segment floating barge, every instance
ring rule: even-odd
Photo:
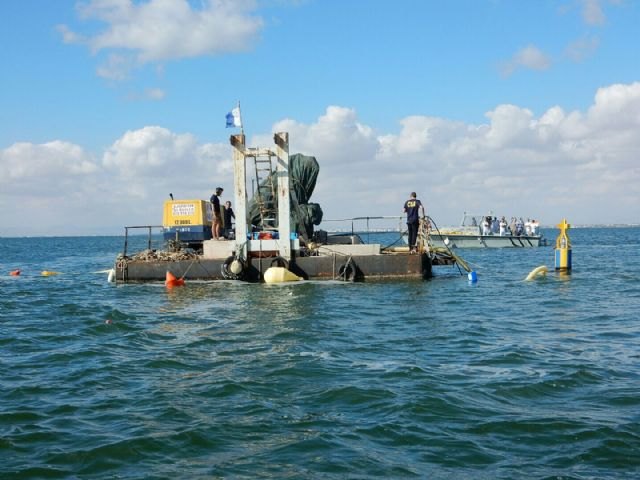
[[[244,134],[231,135],[230,141],[233,148],[235,217],[235,238],[222,240],[205,239],[210,230],[210,209],[198,199],[192,208],[184,201],[176,201],[174,212],[182,216],[163,226],[165,237],[169,234],[169,251],[158,251],[151,248],[152,226],[125,227],[125,250],[116,258],[114,281],[119,282],[143,282],[164,280],[168,272],[179,278],[198,280],[239,280],[251,282],[264,281],[264,273],[271,267],[283,267],[304,280],[332,280],[355,281],[408,278],[427,279],[432,276],[432,266],[457,265],[469,272],[468,266],[447,247],[434,247],[429,240],[428,222],[423,218],[418,241],[418,254],[410,254],[407,247],[384,248],[378,243],[364,244],[357,235],[332,236],[320,231],[311,237],[298,226],[292,230],[291,201],[291,188],[288,133],[282,132],[274,135],[275,146],[271,148],[246,148]],[[249,213],[246,186],[247,164],[255,166],[258,189],[253,206],[259,209],[259,221],[252,223]],[[149,249],[131,256],[127,250],[129,229],[146,228],[149,234]],[[194,246],[194,231],[205,237],[195,244],[198,248],[180,248],[182,238],[187,238],[187,245]],[[274,199],[260,193],[269,183]],[[201,212],[202,221],[193,220],[188,216],[195,211]],[[259,171],[269,173],[260,180]]]

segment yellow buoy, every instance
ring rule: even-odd
[[[537,267],[530,272],[525,279],[525,281],[530,281],[535,279],[539,277],[546,276],[548,269],[545,265],[544,265]]]
[[[555,257],[555,270],[569,271],[572,267],[572,254],[571,243],[567,231],[571,226],[567,222],[565,218],[561,223],[556,226],[561,230],[556,240]]]
[[[264,282],[270,284],[287,282],[300,281],[304,279],[296,275],[291,272],[287,269],[283,267],[278,267],[274,266],[267,269],[264,273]]]
[[[52,276],[61,274],[61,272],[51,271],[44,270],[46,271],[42,271],[41,274],[43,276]]]

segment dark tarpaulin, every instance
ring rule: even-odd
[[[313,226],[321,223],[323,213],[319,203],[308,203],[314,190],[319,172],[319,165],[315,157],[298,154],[294,154],[289,157],[290,195],[291,207],[290,217],[292,231],[308,239],[313,235],[314,230]],[[248,208],[250,223],[255,226],[259,226],[261,221],[259,207],[254,196],[248,204]],[[277,208],[277,199],[269,193],[263,193],[264,202]],[[261,185],[268,185],[272,179],[268,178],[263,181]],[[273,178],[274,184],[277,180]]]

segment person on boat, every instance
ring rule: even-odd
[[[500,236],[504,236],[507,235],[507,227],[508,227],[506,219],[504,216],[502,216],[499,223],[499,234]]]
[[[496,216],[492,218],[491,231],[493,235],[495,235],[499,234],[499,221],[497,217],[498,216]]]
[[[221,230],[223,219],[220,205],[220,201],[219,197],[223,194],[223,187],[217,187],[214,194],[211,196],[210,201],[213,207],[213,214],[214,216],[212,226],[212,235],[215,240],[221,240]]]
[[[484,235],[489,235],[490,233],[491,217],[487,216],[483,217],[481,234]]]
[[[232,218],[235,219],[235,215],[230,201],[226,201],[224,211],[224,237],[228,239],[233,231],[232,226]]]
[[[538,235],[539,231],[539,223],[537,220],[533,219],[531,221],[531,235]]]
[[[516,235],[517,228],[516,227],[517,221],[516,217],[513,217],[512,215],[511,220],[509,225],[510,235]]]
[[[531,221],[528,217],[524,225],[526,235],[528,236],[531,235],[532,228],[531,225]]]
[[[425,216],[425,210],[423,205],[419,199],[418,201],[416,192],[411,192],[410,197],[404,204],[404,211],[407,215],[408,241],[410,253],[416,253],[416,243],[420,217],[420,212],[424,218]]]
[[[516,233],[514,233],[518,236],[522,236],[524,233],[524,222],[521,216],[516,222]]]

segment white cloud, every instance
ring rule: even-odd
[[[61,187],[74,185],[98,171],[99,167],[91,155],[79,146],[64,141],[53,141],[43,144],[17,143],[0,152],[0,182],[3,186],[3,193],[20,196],[27,195],[44,195],[61,192]]]
[[[529,45],[517,51],[511,59],[503,63],[501,70],[503,75],[508,76],[512,74],[519,68],[524,68],[534,70],[546,70],[551,66],[551,62],[550,58],[534,45]]]
[[[584,23],[589,26],[601,26],[607,24],[607,18],[605,10],[609,6],[622,6],[627,0],[575,0],[574,2],[562,4],[558,9],[560,13],[564,14],[572,10],[577,7]]]
[[[188,0],[151,0],[140,4],[129,0],[92,0],[78,6],[81,19],[98,21],[107,25],[102,32],[91,35],[79,35],[65,25],[57,26],[66,43],[81,43],[87,45],[94,54],[103,51],[109,52],[109,58],[98,70],[99,75],[111,79],[123,79],[133,66],[184,58],[244,51],[254,43],[263,25],[262,19],[250,13],[256,8],[255,2],[248,0],[202,0],[200,8],[194,8]]]
[[[584,21],[589,25],[602,25],[606,22],[606,18],[601,5],[602,2],[599,0],[581,0],[582,6],[582,16]]]
[[[163,89],[157,88],[150,88],[145,90],[144,95],[145,98],[153,100],[161,100],[165,98],[166,97],[166,93]]]
[[[62,35],[62,39],[65,44],[77,44],[86,42],[86,39],[80,35],[70,30],[68,26],[64,25],[57,25],[56,28],[61,35]]]
[[[374,157],[377,149],[377,142],[372,129],[358,122],[356,112],[352,109],[336,106],[329,106],[324,115],[320,117],[316,123],[309,125],[305,125],[289,119],[278,122],[273,127],[272,131],[288,131],[297,152],[319,156],[323,156],[327,161],[345,168],[349,168],[356,162],[361,162]]]
[[[533,118],[533,112],[513,105],[500,105],[493,111],[485,114],[491,121],[489,130],[486,133],[485,139],[492,148],[500,149],[504,147],[527,146],[533,139],[534,133],[532,128]]]
[[[111,168],[116,170],[125,177],[132,177],[149,174],[162,175],[162,168],[172,161],[182,163],[190,161],[190,153],[196,148],[196,140],[192,135],[186,134],[180,135],[174,134],[164,128],[153,126],[134,131],[128,131],[108,149],[104,156],[104,164],[106,168]]]
[[[127,94],[126,98],[130,101],[160,101],[167,97],[167,93],[164,89],[158,88],[147,88],[142,91],[132,91]]]
[[[414,115],[401,120],[399,132],[384,133],[362,123],[353,109],[331,105],[316,121],[307,124],[288,118],[274,124],[273,131],[289,131],[292,153],[300,152],[317,156],[321,169],[313,201],[321,204],[327,218],[373,215],[401,215],[401,206],[409,192],[415,189],[439,224],[456,222],[463,210],[493,211],[497,214],[532,216],[552,225],[565,216],[573,223],[608,222],[637,222],[640,199],[640,169],[636,160],[640,145],[640,83],[605,86],[595,93],[593,105],[586,112],[566,111],[555,105],[537,118],[529,109],[514,105],[498,105],[486,115],[489,122],[475,125],[434,117]],[[72,233],[87,233],[108,225],[116,229],[125,224],[160,224],[162,203],[171,191],[178,198],[208,198],[215,186],[222,185],[231,199],[233,182],[230,146],[226,143],[201,143],[190,133],[176,133],[162,127],[152,126],[126,132],[101,154],[93,156],[77,145],[59,141],[42,144],[18,143],[0,151],[0,180],[3,186],[0,210],[6,232],[24,228],[24,218],[38,218],[37,233],[57,233],[71,209],[81,209],[85,216]],[[262,134],[250,140],[249,146],[272,146],[272,134]]]
[[[99,77],[107,79],[107,80],[120,81],[126,80],[129,76],[132,69],[135,68],[136,64],[135,60],[132,55],[116,54],[111,53],[107,58],[105,62],[96,69],[96,72]]]
[[[565,50],[565,56],[575,62],[579,62],[583,61],[594,53],[599,46],[600,42],[597,37],[588,36],[579,39],[569,44]]]
[[[608,133],[612,130],[620,132],[628,131],[631,129],[640,127],[640,82],[636,82],[632,84],[617,84],[604,88],[599,88],[596,93],[594,105],[589,110],[589,114],[591,122],[600,129]]]

